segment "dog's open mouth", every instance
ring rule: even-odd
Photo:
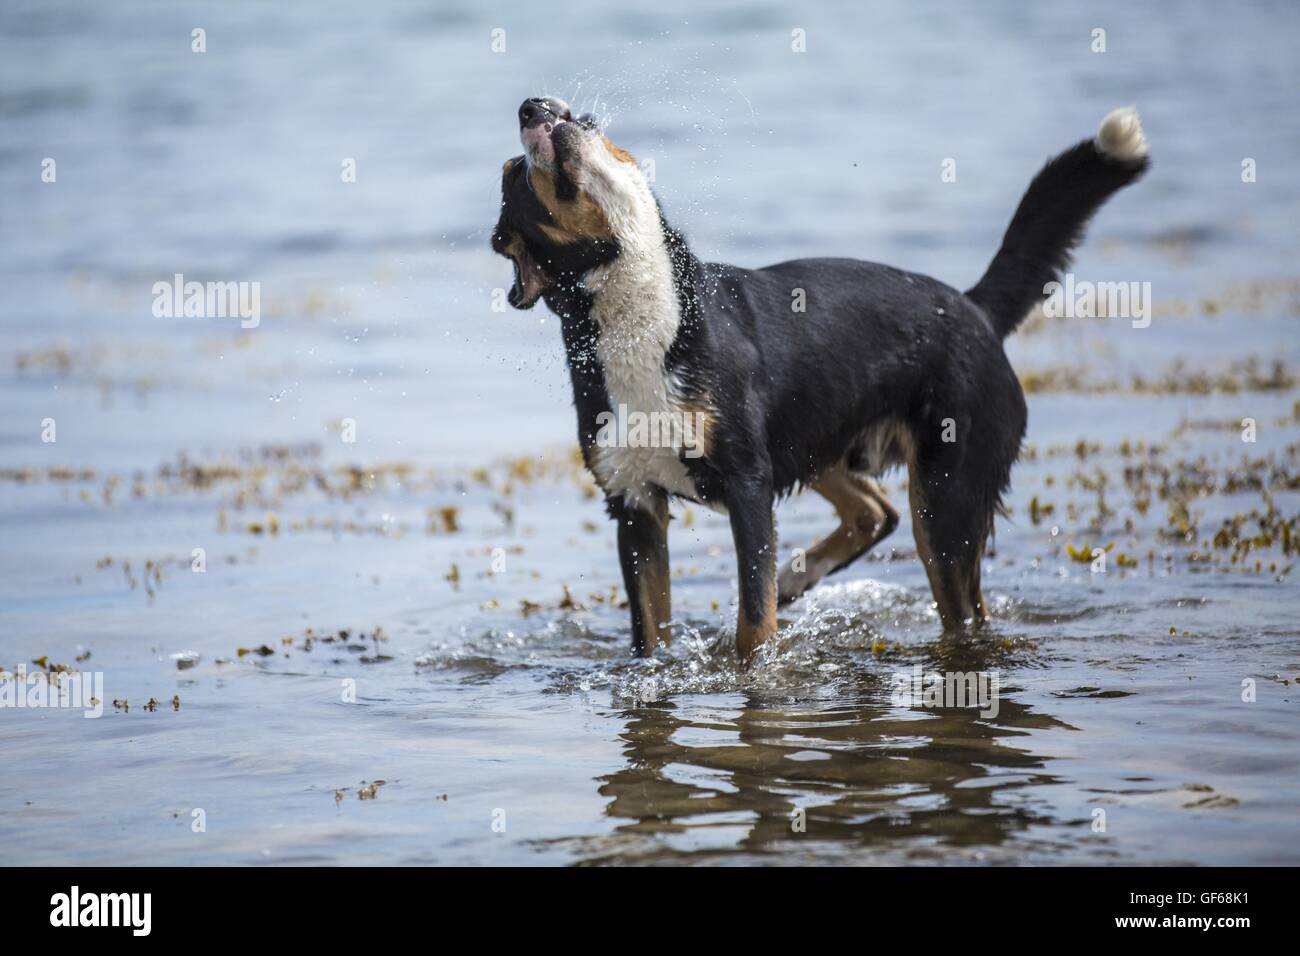
[[[574,120],[568,103],[553,97],[532,97],[525,101],[519,109],[520,135],[522,144],[530,161],[548,166],[554,162],[555,154],[552,135],[558,126]]]

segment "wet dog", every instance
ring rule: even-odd
[[[777,629],[776,610],[825,576],[853,562],[895,529],[899,517],[875,479],[892,466],[906,466],[915,540],[945,631],[956,631],[987,619],[980,583],[981,558],[1025,431],[1027,405],[1002,345],[1063,270],[1090,217],[1110,195],[1139,178],[1148,167],[1147,146],[1136,110],[1120,108],[1106,117],[1097,134],[1055,157],[1033,178],[984,277],[964,293],[928,277],[871,262],[831,258],[801,259],[754,270],[700,261],[666,220],[638,163],[588,119],[576,119],[565,102],[531,97],[518,110],[523,153],[503,166],[501,211],[491,246],[514,263],[510,304],[527,310],[541,298],[561,320],[584,461],[603,491],[617,530],[619,555],[631,612],[633,651],[644,655],[672,637],[667,509],[671,496],[698,502],[728,515],[734,540],[740,589],[736,647],[745,662]],[[830,501],[840,520],[836,530],[777,572],[774,505],[779,496],[809,486]]]

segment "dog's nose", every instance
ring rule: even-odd
[[[562,120],[567,120],[571,118],[569,107],[564,101],[550,97],[531,97],[523,102],[519,109],[519,119],[521,129],[527,129],[545,122],[553,123]]]
[[[519,110],[519,116],[521,127],[528,127],[534,119],[544,114],[549,115],[549,110],[544,106],[543,101],[539,98],[531,98],[524,101]]]

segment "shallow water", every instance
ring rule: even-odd
[[[219,5],[32,3],[0,10],[0,324],[0,667],[63,664],[104,678],[103,717],[62,709],[0,709],[0,863],[1300,863],[1300,604],[1292,543],[1300,501],[1300,397],[1296,385],[1298,154],[1294,8],[1284,4],[1235,10],[1230,33],[1208,5],[1170,14],[1102,3],[1085,17],[1010,5],[920,13],[907,4],[790,16],[778,5],[484,12],[480,5],[314,4],[311,12]],[[486,249],[501,162],[517,150],[512,114],[522,96],[544,90],[598,111],[616,141],[655,163],[656,192],[702,255],[755,266],[793,255],[855,254],[969,284],[979,275],[1035,166],[1127,101],[1141,107],[1156,168],[1100,214],[1074,269],[1079,279],[1151,281],[1154,321],[1035,319],[1008,346],[1030,392],[1030,441],[983,575],[996,623],[980,637],[941,640],[907,519],[883,547],[783,612],[780,638],[754,670],[738,672],[733,655],[734,569],[725,521],[698,508],[678,508],[672,541],[678,640],[651,660],[631,660],[612,530],[571,452],[573,424],[556,320],[491,308],[509,268]],[[180,271],[189,278],[261,282],[263,321],[153,318],[151,286]],[[904,707],[891,699],[894,677],[922,671],[998,673],[998,710]],[[831,530],[826,504],[798,497],[779,511],[782,555]],[[1105,574],[1069,556],[1114,543]],[[207,29],[208,53],[190,53],[192,27]],[[1105,26],[1108,52],[1090,53],[1090,30]],[[807,30],[808,53],[789,52],[793,28]],[[57,183],[40,182],[42,158],[57,159]],[[957,159],[957,183],[940,182],[942,159]],[[490,52],[492,28],[506,28],[507,52]],[[1258,159],[1258,182],[1240,180],[1245,156]],[[357,159],[357,183],[339,182],[346,157]],[[57,442],[39,440],[44,418],[57,421]]]

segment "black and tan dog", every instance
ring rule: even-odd
[[[1149,162],[1137,111],[1122,108],[1106,117],[1098,134],[1050,160],[1028,188],[985,275],[965,294],[925,276],[854,259],[802,259],[755,270],[699,261],[667,222],[636,161],[558,99],[532,97],[518,111],[525,154],[504,164],[502,210],[491,244],[515,263],[511,305],[527,310],[541,297],[562,322],[584,460],[603,490],[617,527],[618,547],[630,605],[634,652],[645,655],[672,636],[667,530],[670,495],[695,501],[728,514],[739,565],[737,651],[744,662],[777,630],[776,608],[865,553],[895,528],[899,517],[874,479],[893,465],[907,466],[914,534],[946,632],[986,619],[980,583],[981,556],[1026,428],[1026,402],[1002,344],[1062,271],[1089,218],[1111,194],[1142,176]],[[831,501],[841,523],[829,536],[777,573],[773,506],[779,497],[807,485]],[[644,421],[675,423],[645,440]]]

